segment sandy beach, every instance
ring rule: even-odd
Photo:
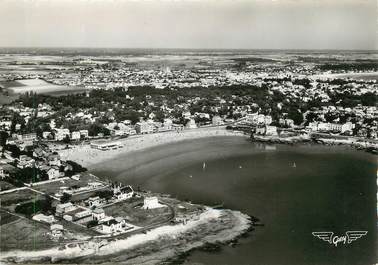
[[[75,161],[85,167],[90,168],[99,163],[115,158],[120,155],[128,154],[136,151],[140,151],[152,147],[188,140],[210,137],[233,136],[237,136],[246,137],[243,133],[234,131],[226,130],[225,127],[211,127],[207,128],[203,128],[187,130],[180,132],[169,132],[132,136],[116,141],[121,143],[124,147],[114,150],[103,151],[91,148],[89,145],[84,145],[72,146],[72,148],[58,151],[62,159]]]

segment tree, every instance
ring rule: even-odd
[[[19,182],[24,183],[28,183],[32,182],[33,183],[49,179],[46,172],[39,169],[40,168],[32,167],[27,167],[25,168],[20,169],[15,173],[14,174],[13,179]]]
[[[110,190],[99,190],[101,191],[97,191],[95,194],[95,196],[100,196],[98,197],[103,198],[107,200],[111,199],[113,196],[113,192]]]
[[[61,198],[60,197],[60,202],[62,203],[66,203],[70,201],[72,196],[69,194],[65,192],[64,192]]]
[[[63,143],[68,144],[70,143],[70,138],[67,134],[63,140]]]
[[[53,208],[51,206],[51,199],[41,199],[43,200],[38,200],[24,203],[16,206],[15,211],[17,213],[23,214],[30,217],[34,214],[41,212],[45,214],[50,214],[53,212]]]
[[[90,228],[98,225],[98,221],[96,220],[92,220],[87,223],[87,228]]]
[[[4,131],[0,131],[0,145],[2,148],[2,154],[4,154],[6,144],[7,140],[8,136],[9,137],[8,133]]]
[[[72,167],[72,169],[67,171],[68,176],[69,175],[73,175],[87,171],[87,168],[83,167],[79,164],[73,161],[69,160],[67,160],[66,163]]]

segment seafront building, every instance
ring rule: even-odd
[[[120,142],[116,141],[112,142],[114,141],[108,142],[100,141],[98,142],[93,142],[90,144],[91,148],[96,149],[103,151],[116,149],[124,147],[123,146]]]

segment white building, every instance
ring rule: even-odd
[[[140,122],[136,123],[135,128],[136,132],[139,134],[148,134],[153,132],[154,128],[150,123],[143,121],[144,122]]]
[[[93,220],[100,221],[106,217],[104,210],[101,208],[95,208],[97,209],[93,210],[92,214]]]
[[[21,168],[32,167],[34,166],[35,160],[30,157],[26,155],[20,155],[18,161],[17,167]]]
[[[57,204],[56,209],[56,213],[59,214],[63,214],[74,210],[78,208],[70,202],[66,202],[68,203],[61,204]]]
[[[48,131],[44,131],[42,134],[43,139],[47,139],[51,134],[52,133]]]
[[[173,129],[173,121],[171,119],[167,118],[165,118],[163,122],[163,125],[162,126],[164,131],[169,131]]]
[[[70,133],[69,129],[55,129],[55,138],[53,138],[57,141],[61,141],[64,140],[67,136],[70,137]]]
[[[97,207],[103,204],[103,200],[98,196],[94,197],[92,197],[88,198],[87,203],[89,206],[90,207]]]
[[[118,218],[113,218],[108,220],[102,223],[102,227],[101,228],[103,233],[109,234],[117,232],[124,232],[128,227],[124,219],[120,217],[116,217]]]
[[[160,204],[157,197],[145,197],[144,199],[144,203],[142,208],[145,209],[153,209],[157,208],[166,207],[166,205],[162,204]]]
[[[346,122],[346,123],[342,125],[341,129],[341,133],[343,133],[347,131],[352,131],[355,127],[355,125],[354,124],[350,122]]]
[[[52,166],[60,167],[61,166],[61,162],[59,154],[51,154],[47,157],[48,163],[51,167]]]
[[[117,200],[125,200],[131,198],[134,194],[134,192],[131,186],[130,185],[123,187],[122,188],[120,184],[119,186],[114,187],[113,190],[114,198],[115,196]]]
[[[317,127],[317,131],[329,131],[329,125],[330,124],[326,123],[320,122],[322,123],[318,123]]]
[[[58,224],[54,224],[50,226],[51,234],[54,238],[58,238],[62,236],[63,234],[63,225]]]
[[[124,146],[119,142],[94,142],[90,144],[91,148],[100,150],[104,151],[107,150],[111,150],[121,148]]]
[[[266,115],[264,119],[264,123],[267,125],[270,125],[272,122],[272,117],[270,115]]]
[[[182,115],[183,118],[186,119],[190,119],[192,115],[191,114],[188,110],[187,112],[183,112]]]
[[[217,126],[222,125],[223,123],[223,122],[220,116],[213,116],[212,121],[212,125]]]
[[[75,213],[75,219],[78,219],[83,218],[88,216],[92,216],[92,214],[90,210],[85,210]]]
[[[33,216],[32,219],[40,222],[50,223],[50,224],[55,222],[55,219],[53,215],[52,215],[37,214]]]
[[[253,124],[257,123],[257,121],[258,113],[253,113],[251,114],[252,113],[246,115],[246,122]]]
[[[193,129],[197,128],[197,126],[194,119],[190,119],[187,123],[185,127],[188,129]]]
[[[79,133],[80,131],[80,136],[85,139],[89,137],[89,133],[88,130],[80,130]]]
[[[278,134],[277,131],[277,127],[275,126],[266,126],[265,135],[272,136],[276,136]]]
[[[59,169],[55,167],[52,167],[47,170],[47,174],[50,180],[52,179],[56,179],[60,177],[60,173]]]
[[[73,131],[71,134],[71,138],[69,139],[74,140],[80,140],[81,138],[81,136],[80,131]]]

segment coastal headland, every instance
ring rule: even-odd
[[[125,238],[103,239],[99,238],[85,241],[71,243],[52,248],[33,251],[27,251],[17,250],[6,252],[2,252],[1,258],[2,262],[17,263],[31,262],[46,263],[64,261],[79,261],[87,262],[96,257],[96,262],[115,262],[120,259],[126,264],[155,264],[175,257],[193,249],[202,247],[208,244],[222,244],[234,240],[246,232],[251,228],[252,222],[248,216],[236,211],[207,208],[195,219],[191,220],[184,224],[169,225],[163,226],[141,233],[135,234]]]
[[[89,232],[75,223],[71,223],[67,220],[61,220],[71,237],[60,241],[51,240],[46,237],[49,233],[44,224],[27,219],[18,214],[13,214],[15,219],[8,224],[26,224],[30,227],[35,226],[39,228],[38,233],[46,240],[35,242],[31,251],[28,245],[33,239],[26,239],[19,244],[15,241],[12,245],[2,249],[1,261],[5,263],[16,263],[35,262],[39,263],[64,262],[76,262],[91,263],[95,257],[96,262],[104,263],[121,261],[126,264],[155,264],[169,260],[174,260],[194,249],[203,248],[208,250],[216,249],[221,245],[229,243],[234,244],[237,239],[252,229],[257,219],[237,211],[226,209],[219,209],[189,202],[184,202],[167,195],[137,189],[132,201],[112,203],[103,207],[105,214],[123,216],[135,227],[128,232],[104,235],[96,234],[96,230]],[[121,155],[131,155],[135,152],[147,152],[152,148],[184,141],[221,136],[225,137],[239,135],[243,137],[242,133],[225,130],[223,126],[203,129],[137,136],[119,140],[122,145],[120,149],[103,151],[91,148],[90,145],[80,145],[74,146],[70,149],[63,149],[59,151],[62,157],[76,162],[91,169]],[[23,198],[30,193],[30,198],[34,196],[44,196],[58,191],[59,186],[53,182],[47,182],[40,185],[32,185],[19,191],[6,193],[3,197],[10,205],[2,210],[2,214],[8,216],[11,212],[11,202],[16,198]],[[84,173],[76,183],[69,178],[59,181],[71,188],[72,184],[79,185],[89,181],[96,181],[105,185],[99,189],[107,190],[106,182],[89,173]],[[144,198],[153,196],[158,199],[159,203],[166,206],[163,210],[156,210],[150,209],[144,210],[138,210]],[[94,196],[90,191],[83,194],[73,195],[70,200],[80,208],[87,209],[84,203],[88,196]],[[7,224],[3,229],[11,228]],[[58,200],[55,193],[53,199]],[[151,221],[145,220],[150,217]]]

